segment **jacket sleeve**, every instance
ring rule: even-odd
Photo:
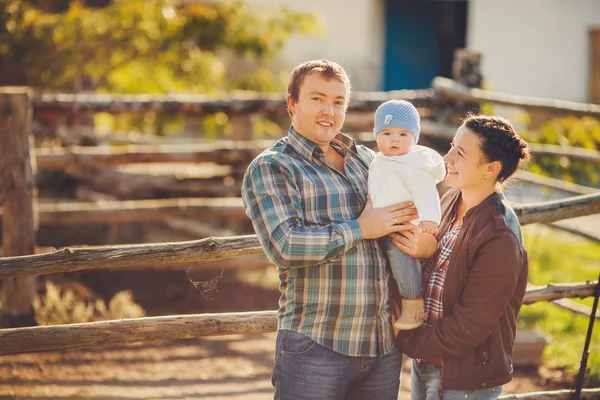
[[[415,330],[401,332],[398,336],[398,345],[404,353],[413,358],[434,358],[463,355],[471,351],[485,341],[491,333],[492,327],[499,322],[505,312],[514,293],[519,271],[523,263],[523,256],[521,249],[514,236],[507,230],[494,235],[476,250],[473,264],[469,271],[467,279],[462,284],[462,290],[458,300],[452,307],[451,315],[446,316],[432,327],[422,327]]]
[[[418,211],[420,221],[433,221],[439,225],[441,218],[439,195],[436,186],[436,179],[434,175],[420,168],[412,168],[406,177],[406,182],[408,189],[411,193],[411,197]]]
[[[305,226],[300,191],[296,184],[291,171],[272,158],[267,157],[259,158],[248,167],[242,183],[242,197],[246,208],[246,212],[252,222],[260,243],[266,254],[275,265],[285,268],[303,267],[317,265],[339,258],[362,239],[362,233],[357,221],[349,221],[337,224],[314,226]]]

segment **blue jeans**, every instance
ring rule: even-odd
[[[373,399],[388,400],[397,400],[399,391],[402,362],[402,356],[397,349],[383,357],[353,357],[340,354],[318,344],[309,338],[297,332],[285,330],[279,330],[277,336],[275,362],[273,369],[272,382],[275,389],[274,400],[309,400],[316,399],[339,400],[369,400]]]
[[[385,252],[388,258],[393,276],[398,285],[399,291],[402,297],[412,299],[422,297],[422,275],[421,264],[419,260],[409,256],[394,246],[392,239],[388,236],[385,236],[380,239],[380,245]]]
[[[411,374],[411,400],[440,400],[440,387],[442,382],[441,375],[441,366],[434,364],[418,362],[413,359]],[[494,400],[498,398],[502,391],[502,385],[488,389],[468,390],[442,390],[443,400]]]

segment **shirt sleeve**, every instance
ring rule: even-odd
[[[404,353],[413,358],[434,358],[464,355],[486,341],[491,333],[492,328],[501,318],[514,295],[520,269],[523,265],[523,255],[513,235],[506,230],[505,234],[496,235],[480,247],[466,281],[463,284],[463,288],[460,298],[452,307],[451,315],[445,316],[432,327],[423,327],[410,331],[404,331],[398,335],[398,344]]]
[[[266,157],[257,159],[249,166],[243,179],[242,194],[247,214],[251,219],[258,238],[266,254],[275,265],[284,268],[306,267],[320,264],[338,259],[362,239],[362,233],[356,220],[341,223],[305,226],[304,222],[301,193],[290,170],[272,158]]]

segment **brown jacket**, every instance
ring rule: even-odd
[[[488,388],[504,384],[512,380],[512,350],[515,337],[517,316],[526,290],[528,269],[527,256],[524,248],[519,224],[516,215],[502,194],[494,193],[477,206],[468,211],[464,218],[462,227],[452,252],[443,289],[443,305],[444,317],[431,328],[420,328],[410,331],[402,331],[398,336],[398,345],[403,352],[413,358],[442,358],[442,389],[469,390]],[[449,230],[460,196],[460,191],[450,190],[442,199],[442,219],[438,235],[438,240]],[[422,287],[427,287],[426,276]]]

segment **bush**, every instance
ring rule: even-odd
[[[144,317],[145,313],[141,306],[135,303],[130,291],[122,291],[116,294],[109,302],[108,307],[103,300],[98,299],[94,302],[89,302],[81,299],[72,290],[67,290],[63,291],[52,283],[47,280],[45,294],[42,296],[37,295],[34,299],[33,305],[36,322],[40,325],[51,325],[80,323],[101,320]]]

